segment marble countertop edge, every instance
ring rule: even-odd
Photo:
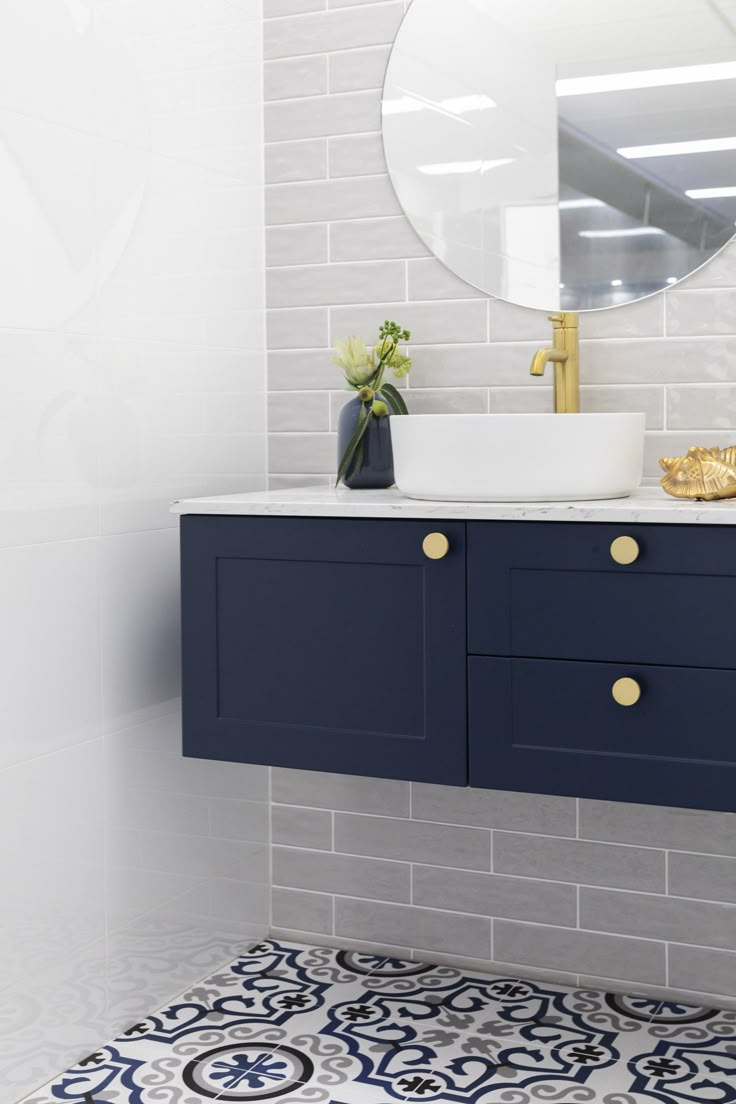
[[[576,502],[449,502],[409,499],[395,488],[372,491],[356,491],[318,486],[296,489],[182,499],[172,503],[172,512],[181,515],[331,517],[414,519],[600,522],[604,523],[736,525],[736,499],[717,502],[681,501],[668,496],[657,486],[642,487],[630,497],[611,500]]]

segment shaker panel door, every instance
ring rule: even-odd
[[[467,779],[465,576],[464,525],[384,520],[185,516],[182,520],[183,652],[184,676],[184,751],[189,756],[464,785]],[[422,551],[423,537],[438,528],[449,537],[450,551],[442,560],[429,560]]]

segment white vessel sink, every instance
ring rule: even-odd
[[[411,415],[391,417],[391,427],[396,485],[403,494],[416,499],[475,501],[577,501],[626,497],[638,487],[642,480],[645,415],[640,413],[584,414]]]

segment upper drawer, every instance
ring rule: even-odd
[[[734,627],[736,616],[736,527],[677,526],[625,526],[591,523],[475,523],[468,524],[468,629],[470,653],[736,669]],[[632,536],[639,546],[638,558],[628,565],[615,562],[610,545],[620,536]]]

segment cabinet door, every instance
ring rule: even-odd
[[[187,516],[182,519],[183,662],[184,753],[197,757],[464,785],[467,778],[465,575],[464,525],[415,521]],[[423,537],[437,528],[449,538],[449,553],[440,560],[429,560],[422,551]]]

